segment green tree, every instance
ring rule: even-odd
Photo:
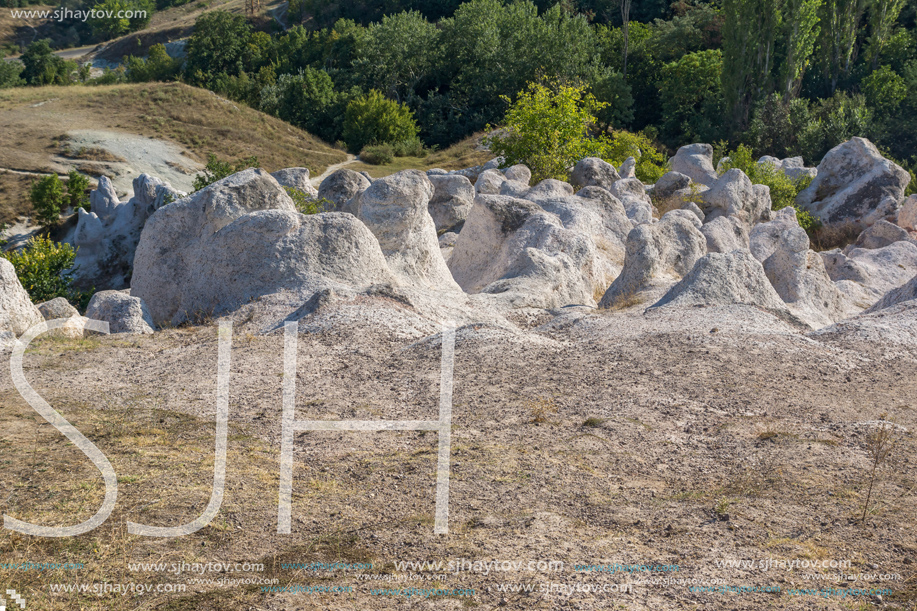
[[[878,63],[885,46],[892,34],[892,30],[902,9],[905,5],[905,0],[873,0],[870,9],[870,26],[871,32],[867,55],[869,61],[874,71],[878,67]]]
[[[642,132],[633,133],[621,130],[614,132],[608,140],[603,141],[600,156],[606,161],[617,167],[621,165],[627,158],[632,157],[636,160],[635,174],[638,179],[647,184],[653,184],[667,172],[666,164],[667,160],[665,155],[659,148],[647,135]]]
[[[720,50],[708,50],[687,54],[676,61],[665,64],[660,72],[659,90],[664,119],[663,130],[672,146],[685,142],[702,141],[709,142],[718,139],[722,129],[723,103],[721,77],[723,61]]]
[[[261,91],[260,109],[304,129],[328,142],[335,142],[341,138],[343,127],[343,117],[346,106],[347,96],[335,91],[332,79],[325,71],[308,67],[297,74],[282,74],[274,84],[264,87]]]
[[[421,81],[429,76],[434,66],[434,56],[438,45],[438,31],[435,25],[427,21],[419,12],[411,11],[384,16],[381,22],[370,25],[359,49],[359,57],[353,61],[353,69],[360,77],[366,89],[378,89],[393,99],[403,101],[412,93]]]
[[[26,83],[20,76],[23,70],[23,66],[19,62],[11,61],[7,61],[0,57],[0,89],[19,86]]]
[[[881,113],[886,114],[894,112],[904,100],[908,93],[908,89],[904,78],[896,73],[889,66],[884,66],[874,71],[862,81],[862,88],[867,104]]]
[[[70,170],[68,174],[66,201],[74,211],[78,208],[89,208],[89,199],[86,193],[90,186],[89,179],[75,170]]]
[[[143,58],[132,56],[125,58],[127,81],[134,82],[165,81],[174,79],[179,73],[183,60],[170,58],[164,44],[156,44],[151,47],[147,58]]]
[[[41,227],[49,227],[57,224],[60,217],[61,210],[65,203],[64,187],[57,174],[50,174],[33,183],[30,192],[30,197],[36,219]]]
[[[783,60],[779,75],[782,94],[790,100],[798,96],[805,73],[811,62],[815,47],[820,31],[818,12],[823,0],[783,0],[786,1],[784,15],[782,48]]]
[[[37,236],[29,239],[21,250],[13,250],[0,254],[12,263],[18,278],[34,303],[39,303],[62,296],[74,303],[86,302],[85,296],[73,290],[71,286],[76,251],[67,243],[56,243],[46,237]]]
[[[837,89],[840,80],[850,75],[857,47],[857,40],[861,22],[866,9],[871,0],[824,0],[819,12],[820,26],[820,33],[817,52],[828,87],[829,94],[833,94]]]
[[[243,16],[223,11],[214,11],[205,13],[198,18],[187,46],[187,57],[185,65],[185,73],[192,82],[206,84],[219,74],[238,75],[243,71],[249,44],[252,35],[251,28]]]
[[[503,156],[505,166],[522,163],[531,168],[533,180],[538,181],[549,178],[564,180],[568,179],[568,169],[581,159],[597,152],[601,147],[589,137],[589,129],[596,122],[595,113],[603,106],[584,87],[555,84],[551,86],[530,82],[528,89],[519,93],[516,100],[506,113],[502,130],[493,131],[484,139],[493,154]]]
[[[105,41],[125,34],[130,31],[130,19],[124,15],[127,11],[132,10],[131,5],[125,0],[104,0],[92,7],[94,14],[88,19],[88,23],[94,35]]]
[[[412,112],[407,106],[385,98],[379,91],[373,90],[367,94],[353,100],[348,104],[345,112],[342,137],[350,150],[359,151],[370,144],[394,143],[413,139],[417,137],[418,129]]]
[[[71,73],[76,70],[76,64],[54,55],[48,39],[31,42],[20,58],[24,66],[21,76],[29,85],[64,85],[71,83]]]

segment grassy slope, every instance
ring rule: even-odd
[[[460,169],[482,164],[494,156],[487,151],[478,150],[481,140],[482,134],[475,134],[448,148],[434,152],[426,157],[407,157],[395,158],[392,163],[383,165],[372,165],[364,163],[357,163],[346,166],[347,168],[356,171],[365,171],[375,178],[385,176],[402,170],[411,168],[423,170],[438,168],[449,170]]]
[[[52,158],[60,152],[60,139],[70,130],[94,129],[126,132],[174,142],[185,147],[191,157],[203,162],[211,151],[221,158],[234,159],[255,155],[265,169],[272,171],[286,167],[303,166],[318,174],[331,164],[343,161],[346,155],[309,134],[282,121],[242,105],[231,103],[207,91],[176,83],[151,83],[132,85],[23,88],[0,91],[0,167],[39,172],[60,171]],[[28,213],[27,192],[22,187],[27,181],[7,176],[0,183],[0,222],[8,222],[17,215]]]

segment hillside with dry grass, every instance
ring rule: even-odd
[[[123,155],[118,155],[97,146],[77,146],[71,143],[75,135],[96,132],[132,135],[164,142],[181,151],[174,163],[183,162],[184,171],[191,176],[210,153],[231,160],[256,156],[262,167],[271,171],[292,166],[308,167],[315,176],[328,166],[346,160],[345,154],[305,132],[269,115],[226,100],[208,91],[177,83],[167,84],[134,84],[91,87],[52,87],[11,89],[0,92],[0,222],[10,222],[28,211],[28,177],[8,171],[34,173],[67,172],[72,167],[91,175],[107,174],[108,164],[124,162]]]

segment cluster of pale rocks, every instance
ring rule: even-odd
[[[807,175],[814,178],[795,203],[827,223],[856,222],[864,229],[855,243],[841,250],[815,252],[792,207],[774,213],[768,187],[754,184],[738,168],[719,173],[713,168],[713,148],[703,143],[682,147],[670,162],[671,170],[652,186],[635,178],[633,158],[617,168],[597,158],[585,158],[572,169],[570,183],[549,179],[532,185],[530,169],[520,164],[500,170],[501,160],[455,172],[407,170],[376,180],[347,169],[337,170],[313,190],[306,168],[292,168],[271,174],[259,169],[244,170],[189,196],[146,174],[134,180],[134,197],[121,203],[106,178],[92,195],[91,212],[81,211],[73,242],[79,247],[77,274],[83,284],[115,288],[94,294],[85,317],[109,322],[111,332],[152,333],[153,329],[225,316],[254,323],[267,333],[288,321],[299,321],[301,329],[318,329],[358,319],[410,336],[423,336],[442,321],[508,324],[535,313],[555,313],[566,307],[651,310],[743,305],[763,310],[801,328],[817,329],[917,298],[917,198],[904,199],[909,173],[884,158],[868,140],[854,138],[830,151],[816,169],[804,167],[801,159],[762,158],[792,178]],[[63,318],[73,321],[56,333],[81,335],[80,316],[61,298],[33,307],[7,261],[0,259],[0,328],[8,341],[40,321]],[[284,185],[328,201],[326,213],[299,214]],[[659,215],[661,202],[671,209]]]

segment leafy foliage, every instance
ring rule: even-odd
[[[257,157],[252,156],[233,164],[229,162],[220,160],[212,153],[208,155],[208,161],[202,172],[196,175],[193,184],[193,190],[197,191],[202,189],[213,183],[223,179],[233,174],[249,168],[259,168],[259,163]]]
[[[791,180],[771,163],[758,163],[754,160],[751,148],[741,144],[738,148],[728,153],[728,159],[724,159],[720,167],[721,174],[733,168],[741,169],[753,183],[769,186],[773,211],[777,211],[787,207],[794,207],[796,212],[797,219],[801,227],[810,233],[819,227],[819,221],[806,210],[795,207],[795,197],[812,182],[810,177],[802,177],[795,181]]]
[[[392,162],[395,156],[393,147],[389,144],[382,144],[380,145],[374,145],[365,147],[360,153],[360,160],[371,165],[384,165]]]
[[[54,55],[48,39],[33,41],[20,58],[24,66],[20,77],[31,85],[62,85],[71,83],[71,75],[76,69],[76,64]]]
[[[90,186],[89,179],[75,170],[71,170],[68,174],[67,189],[67,203],[74,211],[78,208],[89,208],[89,199],[86,193]]]
[[[43,227],[49,227],[57,224],[59,220],[61,211],[65,203],[65,197],[63,184],[57,174],[50,174],[33,183],[30,192],[30,197],[37,222]]]
[[[342,137],[350,150],[359,151],[368,145],[390,143],[415,139],[419,131],[412,112],[407,106],[385,98],[379,91],[374,90],[348,103],[345,113]]]
[[[13,250],[1,254],[11,262],[22,285],[28,293],[33,302],[38,303],[59,297],[65,297],[73,303],[83,305],[83,302],[88,300],[88,296],[76,291],[71,287],[74,261],[76,252],[69,244],[53,242],[50,238],[38,236],[29,239],[21,250]]]
[[[550,86],[538,83],[531,83],[526,91],[520,92],[516,101],[509,108],[504,121],[504,129],[492,132],[484,140],[494,154],[503,157],[506,166],[522,163],[530,168],[535,182],[549,178],[567,180],[568,169],[581,159],[595,152],[595,142],[589,137],[588,130],[595,122],[595,112],[603,106],[581,86],[554,84]]]
[[[648,184],[653,184],[664,174],[668,171],[666,167],[667,160],[665,155],[644,132],[632,133],[621,130],[613,132],[609,140],[604,140],[600,156],[613,165],[619,166],[629,157],[633,157],[636,161],[635,173],[637,178]]]
[[[298,212],[307,215],[317,214],[333,207],[333,203],[324,198],[312,198],[299,189],[292,187],[283,186],[284,189],[293,201]]]

